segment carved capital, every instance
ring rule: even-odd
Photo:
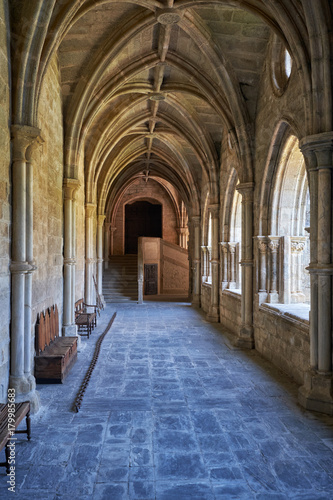
[[[28,147],[33,144],[40,135],[41,130],[35,127],[18,125],[12,125],[11,130],[11,134],[13,146],[13,161],[26,161],[26,152]]]
[[[97,225],[99,226],[103,226],[103,224],[105,220],[106,216],[104,215],[99,215],[97,221]]]
[[[241,183],[236,186],[236,190],[242,195],[242,200],[251,202],[253,201],[254,183],[252,182],[243,182],[245,183]]]
[[[269,236],[269,247],[272,253],[273,253],[277,252],[279,247],[280,241],[280,237],[276,236],[278,237]]]
[[[260,253],[265,254],[267,250],[268,246],[268,242],[266,237],[258,237],[258,248],[260,252]]]
[[[64,195],[64,199],[71,200],[73,200],[76,192],[80,186],[78,179],[70,178],[65,178],[63,182]]]
[[[228,249],[231,254],[234,254],[236,250],[236,247],[237,243],[231,242],[229,242],[228,245]]]
[[[85,215],[86,219],[90,218],[95,214],[96,208],[96,204],[90,203],[86,203],[85,208]]]
[[[307,237],[301,237],[297,238],[291,238],[291,252],[294,253],[300,253],[304,250],[306,242]]]

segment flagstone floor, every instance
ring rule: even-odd
[[[208,323],[200,312],[186,303],[149,302],[143,305],[111,304],[101,315],[97,328],[90,339],[83,338],[77,362],[63,385],[38,385],[41,401],[41,411],[32,417],[32,439],[29,443],[23,435],[19,435],[16,448],[16,494],[8,492],[4,468],[0,482],[0,498],[84,500],[214,500],[244,499],[273,500],[297,499],[304,500],[333,500],[333,418],[303,411],[297,404],[297,386],[254,351],[248,352],[234,348],[221,326]],[[93,354],[96,340],[104,330],[115,310],[117,315],[112,327],[103,341],[98,362],[94,370],[79,413],[73,412],[72,406]]]

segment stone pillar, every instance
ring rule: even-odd
[[[105,222],[104,225],[104,268],[107,269],[108,269],[109,265],[110,245],[110,230],[111,224],[107,222]]]
[[[306,137],[301,141],[300,147],[305,157],[309,172],[311,213],[310,228],[310,238],[311,262],[308,268],[311,278],[311,304],[310,329],[311,369],[305,375],[304,384],[299,391],[299,401],[305,408],[333,415],[333,388],[332,365],[332,285],[333,265],[332,244],[333,240],[332,229],[332,177],[333,163],[332,159],[333,145],[333,132]]]
[[[144,269],[143,254],[143,250],[142,239],[140,236],[138,239],[138,304],[143,304],[143,295],[144,275]]]
[[[305,246],[307,238],[306,236],[298,236],[296,237],[291,237],[291,302],[294,303],[304,302],[305,296],[302,290],[302,256]]]
[[[208,276],[207,271],[207,256],[208,250],[206,246],[202,244],[201,249],[201,270],[202,278],[204,282],[207,281]]]
[[[222,242],[220,243],[221,247],[221,267],[222,269],[221,274],[222,290],[224,290],[228,285],[228,243]]]
[[[63,336],[77,336],[77,328],[75,324],[74,314],[75,304],[75,282],[73,283],[75,276],[73,272],[73,268],[75,265],[75,242],[75,227],[72,226],[75,219],[73,215],[74,207],[75,192],[79,186],[78,179],[66,178],[63,183],[64,195],[64,270],[63,315],[63,325],[62,332]]]
[[[267,258],[268,242],[267,237],[263,236],[257,236],[258,248],[258,283],[259,303],[265,302],[267,299]]]
[[[228,252],[228,264],[229,262],[228,269],[228,289],[235,289],[236,287],[236,270],[235,268],[236,264],[235,260],[236,254],[236,243],[234,242],[228,242],[227,246]]]
[[[242,183],[237,186],[237,190],[241,193],[242,197],[242,257],[241,261],[242,271],[242,286],[241,305],[242,323],[237,343],[238,346],[246,348],[254,348],[253,319],[253,194],[254,184],[250,182],[248,183]]]
[[[280,244],[280,236],[269,236],[269,243],[268,245],[270,249],[270,274],[269,278],[270,280],[270,284],[268,298],[269,303],[279,303],[278,280],[279,271],[278,258],[278,252]]]
[[[98,293],[104,304],[104,299],[102,294],[103,274],[103,224],[105,219],[105,215],[99,215],[97,222],[97,287]]]
[[[210,254],[211,277],[211,300],[209,312],[207,316],[207,319],[212,322],[219,322],[219,210],[220,208],[218,204],[214,204],[209,207],[210,212],[211,216],[212,228],[211,255]]]
[[[40,133],[39,129],[27,126],[14,125],[11,130],[12,134],[13,153],[12,164],[12,258],[10,267],[11,273],[11,324],[10,347],[10,368],[9,387],[15,389],[15,402],[30,400],[32,411],[36,412],[39,407],[39,397],[35,389],[35,380],[31,372],[31,360],[33,355],[31,337],[31,273],[35,268],[33,260],[33,218],[32,187],[33,171],[31,163],[31,147],[35,142]]]
[[[179,238],[179,246],[182,248],[186,249],[187,247],[187,228],[185,227],[178,227],[177,230]]]
[[[75,308],[76,286],[76,196],[79,189],[75,188],[72,194],[73,195],[72,200],[72,222],[71,226],[72,230],[72,264],[70,265],[71,277],[72,292],[71,299],[72,304],[71,311],[71,324],[75,326]],[[81,341],[81,336],[78,336],[78,346]],[[70,330],[74,331],[74,327],[72,326]]]
[[[85,237],[85,252],[86,256],[85,263],[86,263],[85,270],[85,302],[88,304],[93,304],[93,269],[95,262],[94,256],[93,239],[93,230],[94,216],[96,212],[96,205],[92,203],[87,203],[85,206],[86,228]]]
[[[114,255],[114,234],[117,228],[114,226],[110,225],[110,243],[111,255]]]
[[[200,256],[200,228],[201,220],[200,216],[193,216],[191,219],[193,235],[193,242],[194,246],[193,251],[193,257],[192,261],[193,267],[193,292],[192,305],[200,308],[201,300],[201,274],[200,269],[201,265]]]

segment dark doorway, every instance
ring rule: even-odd
[[[138,237],[162,237],[162,205],[158,204],[153,204],[146,201],[140,201],[130,204],[125,205],[125,254],[137,254]]]
[[[158,264],[145,264],[144,267],[144,294],[147,295],[156,295],[158,292]]]

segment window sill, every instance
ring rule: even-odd
[[[238,288],[233,289],[229,289],[227,288],[222,291],[222,294],[226,294],[234,296],[238,298],[241,298],[241,289],[236,289]]]
[[[301,303],[297,304],[279,304],[281,303],[274,304],[264,303],[260,305],[259,310],[271,313],[279,316],[289,321],[299,324],[299,326],[302,326],[308,330],[309,324],[309,319],[310,305]]]

